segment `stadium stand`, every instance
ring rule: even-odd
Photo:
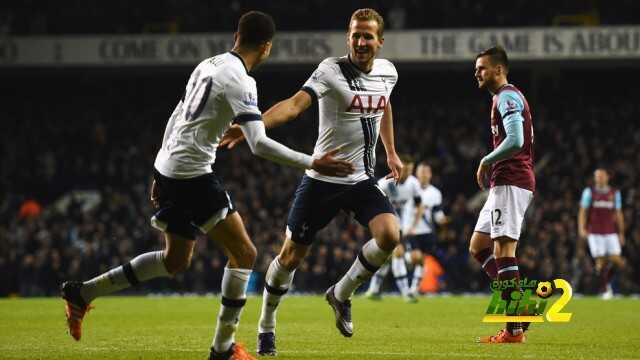
[[[189,68],[128,69],[4,70],[3,76],[12,86],[2,86],[2,130],[0,140],[0,296],[12,295],[29,296],[56,295],[61,279],[82,279],[122,263],[143,250],[162,247],[162,236],[148,225],[152,211],[148,196],[152,163],[169,115],[180,96]],[[621,293],[640,293],[640,215],[638,187],[640,128],[632,125],[640,115],[639,90],[618,86],[620,81],[637,82],[638,76],[635,68],[562,68],[544,69],[514,66],[512,80],[528,94],[534,118],[538,189],[528,215],[519,255],[523,276],[542,279],[558,277],[569,278],[576,292],[595,293],[597,284],[587,248],[576,248],[578,198],[596,166],[604,165],[611,170],[613,186],[621,188],[627,228],[624,252],[628,267],[616,277],[615,285]],[[415,66],[399,66],[400,80],[393,101],[398,152],[408,152],[431,163],[436,175],[433,182],[443,191],[446,211],[454,221],[440,230],[436,257],[444,267],[440,289],[452,292],[486,291],[486,278],[466,251],[476,217],[473,198],[478,195],[474,177],[477,162],[488,149],[489,95],[475,89],[471,71],[443,71]],[[255,158],[245,145],[231,151],[221,150],[215,170],[224,179],[259,251],[257,283],[281,245],[289,202],[302,173]],[[320,233],[312,254],[297,274],[295,285],[297,291],[321,292],[350,266],[359,242],[369,239],[365,231],[345,214]],[[212,243],[199,240],[191,270],[168,283],[170,291],[203,293],[218,290],[225,259]],[[288,70],[267,66],[256,74],[262,110],[288,95],[303,83],[313,67]],[[311,152],[316,134],[317,117],[314,112],[270,134],[296,149]],[[377,176],[386,174],[384,155],[379,146]],[[166,283],[150,282],[149,288],[160,291]],[[113,28],[95,27],[96,31],[118,31]]]

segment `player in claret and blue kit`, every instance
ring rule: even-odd
[[[610,282],[615,270],[623,269],[626,263],[621,255],[621,248],[624,244],[625,234],[624,218],[622,210],[622,197],[619,190],[609,185],[609,175],[606,169],[600,168],[594,171],[594,186],[585,188],[582,193],[578,218],[578,228],[580,239],[579,247],[583,244],[583,239],[587,239],[590,252],[595,262],[596,271],[599,277],[599,290],[602,298],[606,300],[613,298],[613,291]]]
[[[479,218],[470,242],[470,251],[492,280],[519,280],[520,276],[516,256],[516,250],[526,210],[532,200],[535,189],[533,134],[532,118],[527,100],[519,90],[507,81],[509,66],[507,55],[502,47],[493,47],[478,54],[475,65],[475,75],[479,88],[488,90],[492,95],[492,103],[490,121],[493,150],[481,160],[476,175],[477,184],[483,189],[489,184],[489,195],[480,213]],[[481,337],[477,341],[488,343],[511,343],[524,342],[528,323],[508,322],[505,329],[499,331],[497,335]],[[503,298],[507,299],[514,288],[503,291]]]

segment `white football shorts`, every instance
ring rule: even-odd
[[[593,258],[602,257],[602,256],[619,255],[621,254],[621,249],[618,234],[614,233],[612,234],[589,234],[588,237],[589,250]]]
[[[492,239],[504,236],[517,240],[520,236],[525,213],[533,197],[533,192],[511,185],[499,185],[490,189],[488,198],[480,212],[477,224],[474,231],[489,234]]]

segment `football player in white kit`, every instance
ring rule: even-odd
[[[385,194],[378,188],[374,177],[375,149],[379,134],[384,145],[392,178],[397,180],[401,172],[402,164],[395,150],[391,104],[389,98],[397,80],[397,72],[391,61],[375,58],[383,43],[384,21],[374,9],[358,9],[351,15],[347,34],[348,56],[328,58],[322,61],[301,89],[293,96],[276,104],[263,115],[266,128],[276,127],[294,119],[316,100],[319,106],[319,134],[313,154],[319,154],[340,147],[336,158],[351,162],[356,168],[354,173],[344,178],[325,176],[314,171],[307,171],[296,191],[287,222],[285,241],[280,253],[269,266],[266,276],[261,316],[259,324],[258,353],[262,355],[276,354],[275,343],[276,309],[281,298],[288,290],[295,272],[310,248],[316,232],[323,228],[341,209],[352,213],[361,224],[368,227],[374,239],[364,244],[353,265],[339,282],[327,290],[326,298],[335,314],[336,325],[343,336],[349,337],[353,335],[350,298],[356,289],[385,263],[400,240],[400,229],[393,208]],[[232,146],[243,139],[236,127],[228,133],[226,143]]]
[[[431,184],[432,172],[430,165],[425,162],[420,162],[416,169],[416,177],[419,182],[420,192],[420,206],[418,207],[410,203],[407,205],[410,212],[405,218],[405,223],[403,227],[405,234],[405,241],[410,253],[410,261],[413,265],[413,276],[410,291],[415,297],[418,293],[420,284],[424,271],[423,263],[425,253],[432,254],[435,252],[436,241],[435,234],[435,224],[443,225],[449,222],[449,218],[444,213],[441,207],[442,203],[442,195],[439,189]],[[413,226],[406,222],[409,219],[414,222]]]
[[[418,179],[412,175],[414,167],[414,161],[409,155],[399,155],[403,165],[401,176],[396,184],[395,179],[383,178],[378,181],[378,185],[388,196],[398,216],[402,228],[405,232],[409,229],[415,229],[421,219],[416,213],[422,214],[425,210],[421,209],[421,188]],[[371,279],[366,295],[370,299],[378,300],[381,296],[381,289],[384,279],[391,267],[391,270],[397,287],[403,297],[407,302],[414,303],[417,301],[415,294],[411,292],[409,285],[407,268],[405,260],[405,248],[401,243],[394,251],[390,262],[385,263],[374,275]],[[413,210],[417,207],[418,211]]]
[[[233,50],[205,60],[198,65],[190,76],[185,92],[168,121],[161,148],[156,157],[151,199],[158,210],[151,220],[153,226],[165,233],[166,249],[140,255],[123,265],[85,282],[68,281],[62,285],[62,295],[66,302],[66,310],[70,334],[78,341],[81,336],[82,320],[94,299],[157,277],[168,277],[188,269],[193,252],[196,234],[203,234],[220,245],[228,258],[222,281],[222,300],[213,342],[210,352],[210,359],[253,359],[241,345],[235,343],[235,334],[242,309],[246,301],[246,288],[256,256],[256,251],[228,194],[212,169],[219,141],[232,122],[238,123],[254,154],[288,165],[313,170],[326,176],[345,176],[352,173],[354,167],[346,161],[334,159],[330,153],[324,154],[316,153],[315,158],[292,150],[266,137],[260,111],[257,105],[256,81],[247,73],[269,56],[275,31],[273,19],[265,13],[253,11],[243,15],[239,21]]]

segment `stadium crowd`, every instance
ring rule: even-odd
[[[24,76],[19,72],[7,78],[14,87],[1,90],[9,106],[2,106],[3,130],[0,134],[0,258],[0,296],[14,295],[27,296],[56,295],[62,279],[86,279],[126,261],[140,252],[162,247],[162,236],[148,224],[153,211],[148,198],[152,164],[169,115],[180,94],[189,69],[163,72],[129,70],[124,74],[111,70],[67,70]],[[586,245],[577,246],[577,214],[579,197],[596,166],[606,166],[611,172],[613,185],[621,188],[627,228],[623,253],[628,266],[615,276],[614,287],[622,293],[640,293],[640,197],[638,183],[640,128],[631,126],[640,115],[640,105],[629,90],[612,86],[605,92],[582,86],[590,70],[567,71],[544,78],[516,68],[513,80],[528,95],[534,118],[538,186],[534,202],[528,213],[519,251],[519,261],[523,276],[536,279],[568,278],[577,292],[594,293],[598,284]],[[393,98],[397,149],[430,163],[434,170],[433,183],[443,191],[445,210],[453,222],[438,229],[438,248],[434,255],[445,271],[440,277],[440,292],[488,291],[485,275],[468,253],[468,242],[477,217],[478,191],[474,178],[477,162],[487,152],[489,140],[489,95],[476,90],[469,73],[425,71],[400,68],[400,82]],[[266,268],[281,246],[289,204],[302,172],[258,159],[244,145],[232,150],[221,150],[213,170],[222,177],[260,253],[250,289],[259,289]],[[295,278],[295,291],[323,291],[349,268],[359,244],[368,239],[367,232],[345,213],[319,234],[314,248]],[[212,242],[199,239],[190,271],[174,279],[151,282],[147,285],[152,291],[218,292],[225,259]],[[265,71],[256,74],[262,110],[296,90],[309,74],[298,71]],[[313,110],[284,128],[271,131],[272,136],[295,148],[311,153],[315,141],[317,117]],[[379,145],[376,176],[386,175],[384,152]],[[600,81],[631,72],[608,70]],[[536,89],[534,79],[545,86]],[[41,86],[33,92],[35,80]]]
[[[470,0],[442,1],[397,0],[393,1],[361,1],[351,0],[335,2],[316,0],[301,2],[279,0],[266,2],[257,0],[203,1],[150,0],[138,1],[134,7],[128,1],[66,1],[62,8],[58,2],[52,1],[26,0],[19,2],[6,2],[0,6],[0,34],[32,35],[53,34],[100,34],[200,32],[228,31],[233,28],[240,15],[249,10],[260,10],[272,13],[281,31],[343,30],[346,26],[343,16],[332,16],[332,14],[348,14],[359,7],[372,7],[379,10],[386,20],[388,29],[487,27],[509,27],[563,25],[631,24],[638,22],[633,0],[586,1],[578,0],[555,1],[551,7],[548,2],[519,0],[480,2]],[[286,18],[286,22],[279,21]]]

